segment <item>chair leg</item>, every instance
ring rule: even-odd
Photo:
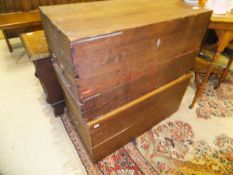
[[[3,34],[7,45],[10,52],[12,53],[13,51],[13,49],[10,42],[8,37],[7,36],[6,31],[3,31]]]
[[[207,72],[204,77],[204,78],[200,84],[200,85],[197,86],[196,92],[193,100],[191,105],[189,107],[191,110],[194,106],[194,105],[199,97],[201,97],[201,96],[203,92],[203,90],[206,85],[211,74],[214,67],[213,62],[214,64],[214,62],[217,58],[219,55],[219,53],[216,53],[214,57],[215,57],[211,63],[210,64],[208,68]]]
[[[200,80],[200,73],[199,72],[195,72],[195,86],[198,87]]]
[[[208,82],[210,75],[211,75],[213,70],[214,70],[214,64],[218,58],[220,54],[221,54],[225,47],[226,40],[228,39],[228,35],[229,33],[225,31],[222,31],[219,37],[219,40],[217,45],[217,49],[209,65],[206,73],[202,81],[198,87],[197,87],[195,95],[191,105],[188,107],[191,109],[193,108],[198,99],[199,98],[200,98],[206,85]]]
[[[227,65],[226,68],[225,67],[221,74],[221,76],[216,87],[214,88],[217,89],[226,77],[229,72],[230,67],[233,61],[233,54],[232,56],[229,60]]]

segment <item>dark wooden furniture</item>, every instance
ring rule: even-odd
[[[31,61],[34,63],[35,67],[35,74],[38,78],[39,79],[44,90],[47,95],[47,97],[46,101],[51,105],[54,110],[54,114],[57,116],[62,115],[64,112],[65,103],[64,100],[63,92],[59,84],[54,71],[50,55],[48,51],[48,48],[46,40],[45,41],[44,31],[37,31],[35,32],[28,33],[24,34],[21,34],[20,37],[28,55]]]
[[[4,28],[0,28],[3,32],[9,51],[12,52],[13,50],[12,46],[9,39],[17,37],[19,37],[20,34],[34,31],[43,29],[39,20],[38,22],[39,16],[37,11],[39,6],[57,5],[60,4],[74,3],[88,1],[94,1],[92,0],[0,0],[0,24],[4,24]],[[13,27],[12,22],[16,23],[15,27]],[[1,13],[6,15],[4,15],[2,18]],[[8,19],[10,24],[8,26]],[[10,13],[12,14],[7,14],[4,13]],[[27,13],[22,13],[22,12],[26,12]],[[36,21],[36,26],[35,24]]]
[[[215,66],[214,66],[217,61],[220,54],[222,53],[229,43],[229,42],[233,40],[233,13],[228,13],[230,14],[222,15],[213,15],[210,22],[209,27],[210,29],[214,29],[215,30],[218,37],[218,41],[216,51],[212,59],[206,68],[206,72],[203,81],[197,87],[196,93],[191,105],[190,104],[190,108],[193,108],[197,100],[201,97],[203,90],[207,83],[210,76],[214,71],[215,73]],[[229,71],[229,69],[233,61],[233,54],[232,56],[229,60],[227,65],[226,66],[221,72],[221,73],[218,85],[214,88],[218,88],[223,80],[224,80]],[[195,71],[198,72],[198,70]]]
[[[65,5],[53,7],[40,7],[43,25],[51,54],[54,59],[54,67],[61,85],[65,94],[66,104],[71,117],[93,161],[99,160],[167,117],[177,110],[191,76],[188,72],[193,68],[194,60],[211,15],[211,11],[203,9],[194,10],[189,6],[175,0],[166,1],[158,0],[130,0],[125,0],[110,1]]]

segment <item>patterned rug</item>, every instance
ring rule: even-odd
[[[139,174],[152,175],[201,175],[233,175],[233,79],[231,75],[227,81],[222,84],[218,90],[213,89],[214,78],[212,78],[203,96],[191,111],[188,107],[192,100],[195,90],[192,82],[189,86],[179,109],[177,112],[148,131],[96,164],[92,164],[77,133],[75,131],[67,114],[61,117],[65,127],[73,143],[82,162],[86,169],[87,174],[94,175],[94,174],[123,175],[135,175]]]

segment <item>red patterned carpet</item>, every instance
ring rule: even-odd
[[[79,137],[76,133],[67,115],[61,117],[65,127],[74,145],[81,160],[85,167],[88,174],[92,175],[96,174],[123,175],[135,175],[139,174],[152,175],[160,174],[177,175],[233,175],[233,79],[231,76],[219,89],[214,90],[212,85],[214,81],[211,81],[209,86],[206,88],[204,96],[192,110],[188,109],[188,105],[190,104],[194,94],[194,90],[191,84],[186,93],[180,108],[176,113],[147,132],[129,143],[101,161],[96,164],[92,164],[83,146]]]

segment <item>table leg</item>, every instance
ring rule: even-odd
[[[225,47],[226,40],[228,37],[228,33],[224,31],[222,31],[220,37],[219,35],[219,40],[217,45],[217,49],[209,65],[206,73],[203,80],[202,81],[198,87],[197,85],[197,87],[194,99],[193,99],[192,103],[189,108],[193,108],[195,104],[198,99],[199,98],[200,98],[203,92],[204,88],[207,83],[212,72],[214,68],[214,64],[217,60],[219,56],[223,51]]]
[[[224,67],[224,71],[223,69],[221,76],[217,85],[215,88],[217,89],[220,85],[222,82],[226,77],[229,72],[230,67],[233,61],[233,54],[232,56],[229,60],[227,65],[225,69]]]
[[[6,31],[2,30],[4,31],[2,31],[7,45],[10,52],[13,52],[13,49],[10,42],[8,37],[6,33]]]

